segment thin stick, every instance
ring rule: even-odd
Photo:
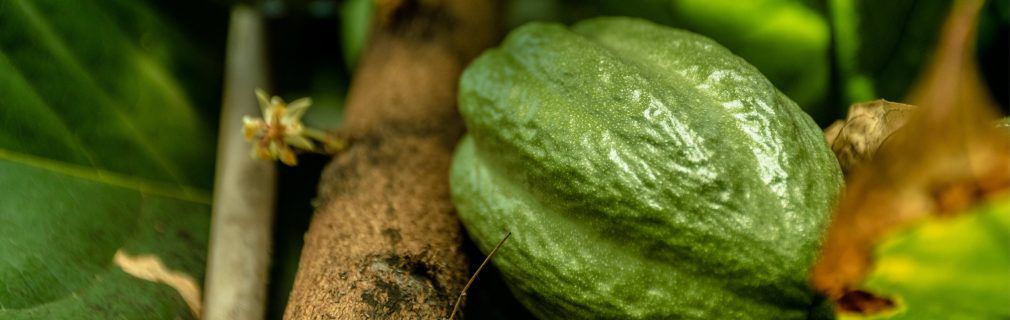
[[[245,141],[242,132],[242,116],[260,116],[260,111],[253,91],[258,87],[268,88],[266,49],[265,22],[256,9],[243,5],[237,5],[232,10],[227,49],[224,95],[222,105],[210,239],[205,288],[204,320],[241,319],[259,320],[264,319],[273,225],[276,183],[276,169],[273,163],[250,158],[251,145]]]
[[[467,291],[471,286],[477,277],[479,273],[483,270],[485,266],[492,258],[503,244],[510,236],[511,232],[509,231],[497,245],[493,248],[474,273],[469,279],[465,286],[462,290],[457,300],[454,305],[452,312],[450,315],[449,320],[453,320],[465,296]]]

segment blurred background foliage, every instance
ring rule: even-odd
[[[552,21],[567,23],[599,15],[621,15],[638,17],[700,33],[716,40],[760,69],[777,87],[799,103],[822,127],[843,116],[850,103],[881,98],[902,102],[936,44],[940,24],[953,0],[766,0],[506,0],[501,4],[507,30],[529,21]],[[222,74],[229,7],[236,2],[254,3],[268,18],[269,58],[273,92],[288,99],[310,96],[316,101],[304,120],[312,127],[331,129],[339,127],[343,106],[356,63],[365,45],[375,3],[370,0],[173,0],[143,0],[124,7],[133,13],[119,14],[121,1],[74,1],[75,5],[94,5],[76,12],[82,22],[90,19],[114,24],[131,42],[126,43],[149,54],[154,61],[165,66],[200,118],[202,141],[214,141],[220,103]],[[328,158],[308,155],[298,167],[279,166],[278,200],[268,312],[270,319],[280,319],[296,272],[304,233],[311,217],[318,178]],[[977,40],[977,57],[991,92],[1007,114],[1009,89],[1007,60],[1010,18],[1010,0],[990,0],[984,11]],[[530,317],[509,293],[493,267],[485,271],[468,295],[467,316],[478,319],[509,319]],[[115,61],[93,61],[87,67],[111,87],[130,86],[130,77],[110,74]],[[196,186],[209,190],[212,162],[202,156],[192,178]],[[74,24],[79,32],[106,35],[102,22]],[[63,107],[76,112],[96,107],[97,102],[85,99]],[[464,245],[474,269],[483,257],[471,242]],[[1,36],[10,38],[12,20],[0,15]],[[7,124],[15,121],[4,114],[15,101],[0,102],[0,115]],[[0,48],[8,50],[22,40],[5,39]],[[42,94],[60,96],[74,89],[56,89]],[[206,220],[197,224],[196,232],[206,232]],[[0,3],[0,11],[12,9],[6,0]],[[102,50],[123,50],[114,44]],[[204,251],[193,255],[202,260]],[[196,238],[205,243],[206,234]]]
[[[831,34],[826,16],[816,3],[790,0],[764,0],[744,1],[722,0],[635,0],[629,1],[607,0],[573,1],[561,0],[515,0],[510,4],[508,22],[513,27],[532,20],[548,20],[569,23],[594,16],[613,15],[640,17],[659,23],[689,30],[711,37],[761,70],[777,87],[810,112],[822,112],[828,90],[830,47]]]
[[[904,101],[909,89],[933,51],[941,25],[953,0],[757,0],[753,1],[655,0],[587,0],[513,0],[508,2],[506,11],[509,28],[531,21],[554,21],[569,23],[598,15],[619,15],[640,17],[659,23],[685,29],[711,37],[754,65],[780,89],[800,105],[822,126],[843,117],[848,104],[882,98],[893,101]],[[1007,29],[1008,1],[997,0],[988,2],[979,34],[979,59],[993,94],[1006,113],[1008,92],[1007,73]]]

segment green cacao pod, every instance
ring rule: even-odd
[[[469,130],[457,149],[450,174],[453,201],[470,236],[485,253],[509,230],[514,234],[493,260],[520,301],[541,318],[805,319],[816,300],[805,282],[833,201],[841,185],[840,170],[818,127],[797,105],[780,92],[753,67],[712,40],[701,36],[630,18],[596,18],[568,27],[533,22],[514,30],[499,48],[489,50],[468,67],[461,79],[459,106]]]
[[[687,30],[712,38],[759,69],[771,82],[817,120],[829,123],[840,115],[827,103],[831,66],[831,29],[820,0],[568,0],[511,0],[510,23],[544,20],[569,22],[594,16],[626,16],[643,18],[664,25]]]

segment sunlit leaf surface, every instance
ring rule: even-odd
[[[862,286],[867,289],[896,301],[897,309],[875,316],[864,317],[845,313],[841,319],[1003,319],[1010,318],[1010,307],[1007,303],[1010,294],[1010,199],[1003,199],[974,209],[970,212],[947,219],[926,220],[894,233],[875,249],[875,265]]]

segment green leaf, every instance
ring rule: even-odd
[[[974,209],[967,213],[955,217],[929,219],[890,236],[875,250],[875,266],[864,282],[864,290],[896,300],[897,306],[893,311],[867,317],[844,315],[844,319],[1010,319],[1010,308],[1007,304],[1007,299],[1010,295],[1010,199],[1004,199]]]
[[[830,0],[837,69],[840,73],[842,94],[847,104],[877,99],[904,101],[908,89],[918,76],[936,44],[941,26],[953,1],[947,0],[893,0],[887,1],[865,0]]]
[[[189,97],[188,87],[215,88],[216,84],[197,80],[184,86],[178,80],[183,72],[210,69],[195,47],[143,2],[123,0],[7,0],[0,2],[0,190],[0,300],[0,319],[128,318],[165,319],[194,318],[192,297],[161,280],[150,281],[127,270],[113,258],[153,255],[170,274],[190,279],[197,287],[203,278],[208,230],[215,136],[193,101],[214,101],[215,97]]]
[[[347,0],[340,6],[341,37],[344,60],[349,69],[353,70],[357,64],[359,57],[365,46],[375,8],[375,4],[370,0]]]

